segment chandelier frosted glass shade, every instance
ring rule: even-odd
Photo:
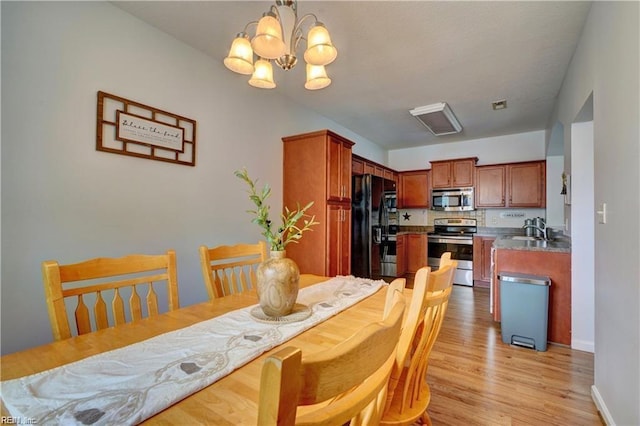
[[[297,19],[297,0],[277,0],[268,12],[264,13],[260,20],[249,22],[234,40],[224,63],[227,68],[239,74],[252,75],[249,81],[250,85],[261,88],[276,88],[273,75],[272,61],[285,71],[292,69],[297,63],[296,50],[301,43],[306,41],[307,47],[303,54],[306,64],[307,76],[305,87],[310,90],[317,90],[328,86],[331,82],[324,66],[334,61],[337,56],[337,49],[333,46],[328,30],[313,14],[307,14]],[[302,26],[310,21],[311,25],[305,40]],[[252,39],[247,33],[251,27],[255,28],[255,34]],[[254,53],[258,58],[254,65]]]
[[[249,84],[254,87],[267,89],[271,89],[276,87],[273,77],[273,69],[271,63],[267,60],[263,59],[259,59],[255,64],[255,69],[251,78],[249,81]]]
[[[326,28],[323,24],[318,22],[317,24],[310,29],[307,38],[307,43],[308,47],[304,54],[304,58],[307,63],[314,65],[327,65],[334,61],[337,56],[337,50],[331,42],[330,36]]]
[[[255,37],[251,40],[251,45],[256,54],[262,58],[271,59],[275,59],[285,54],[286,48],[282,35],[281,25],[277,18],[271,12],[263,15],[258,24]]]
[[[253,51],[248,36],[245,34],[239,34],[233,42],[228,55],[224,60],[224,63],[227,68],[237,73],[247,75],[252,74],[254,70],[253,61]]]
[[[316,90],[324,88],[331,84],[331,79],[327,75],[324,65],[315,65],[307,64],[306,69],[307,79],[305,84],[305,88],[309,90]]]

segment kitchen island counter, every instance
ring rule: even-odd
[[[549,252],[570,253],[571,251],[571,245],[570,241],[563,239],[557,239],[548,241],[537,239],[528,239],[527,237],[508,235],[497,237],[493,244],[493,248],[498,249],[526,250],[533,251],[542,251]]]
[[[533,245],[536,241],[522,240],[504,237],[498,237],[493,244],[493,261],[491,297],[492,301],[492,310],[495,321],[500,321],[500,288],[498,275],[502,273],[520,273],[544,276],[551,278],[551,285],[549,291],[549,306],[548,341],[571,346],[571,262],[570,243],[565,241],[547,242],[545,247]]]

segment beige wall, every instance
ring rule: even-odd
[[[564,125],[565,167],[570,170],[572,156],[581,150],[572,146],[571,123],[580,120],[579,115],[586,101],[593,95],[593,132],[594,204],[584,214],[592,215],[596,223],[595,230],[572,228],[571,234],[594,231],[595,271],[594,301],[595,305],[595,381],[593,395],[609,424],[626,425],[640,425],[640,294],[640,119],[640,69],[639,65],[640,39],[640,2],[594,2],[580,41],[564,81],[547,133],[558,123]],[[608,215],[606,224],[597,223],[597,212],[603,203],[607,204]]]
[[[252,176],[272,185],[271,211],[280,212],[282,195],[282,136],[329,128],[356,141],[356,151],[375,159],[387,159],[384,150],[332,122],[298,106],[292,106],[276,91],[261,91],[253,88],[218,62],[105,2],[1,2],[2,16],[2,354],[52,341],[42,288],[40,262],[52,258],[66,264],[98,256],[118,256],[133,252],[158,253],[171,248],[177,250],[180,299],[183,306],[205,300],[206,295],[199,268],[197,249],[200,244],[212,245],[261,239],[260,230],[245,211],[251,207],[244,184],[232,175],[234,170],[246,166]],[[176,165],[95,151],[97,96],[99,90],[197,120],[197,167]]]

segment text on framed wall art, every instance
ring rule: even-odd
[[[133,101],[99,91],[97,107],[97,127],[96,150],[186,165],[195,166],[196,138],[196,121],[182,116],[164,111]]]

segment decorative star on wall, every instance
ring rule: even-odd
[[[410,220],[411,214],[410,214],[407,212],[406,211],[403,215],[403,219],[406,221]]]

